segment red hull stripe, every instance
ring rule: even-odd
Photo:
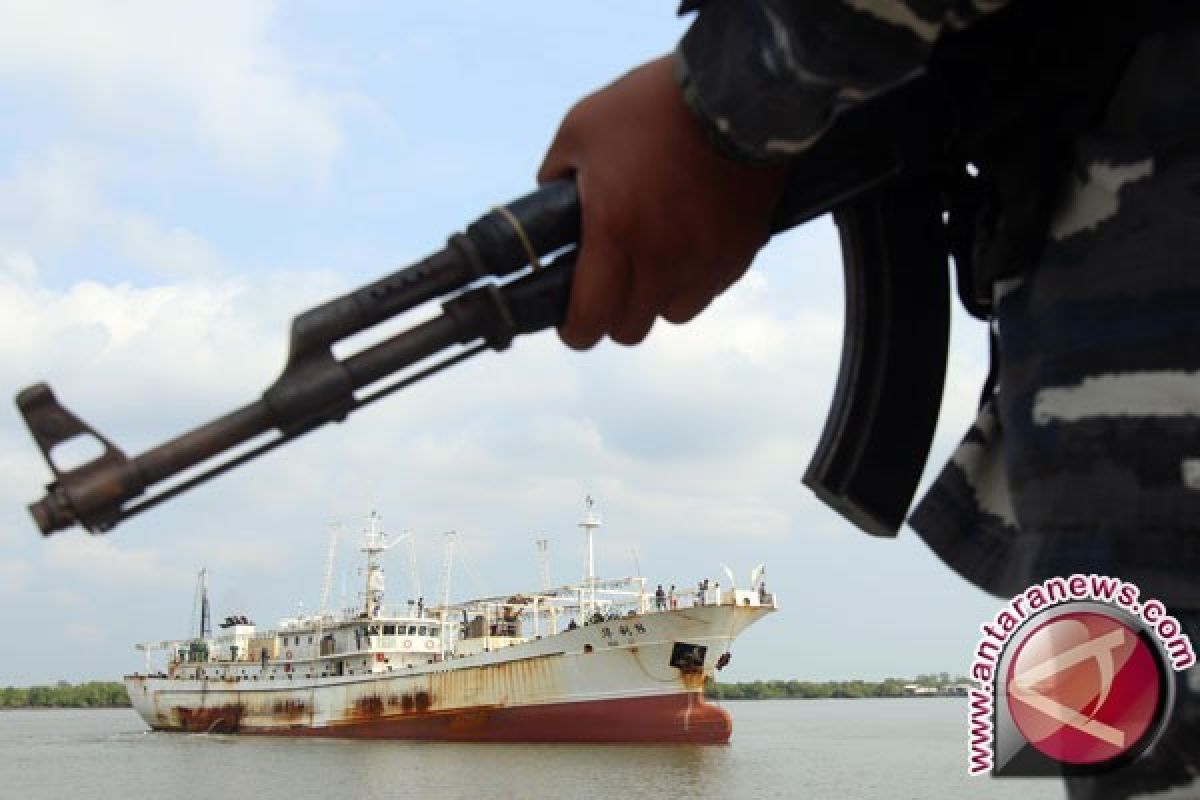
[[[387,739],[498,742],[690,743],[710,744],[727,742],[732,732],[732,720],[724,709],[707,703],[697,691],[667,695],[510,707],[477,707],[462,710],[353,716],[324,727],[297,726],[276,728],[237,727],[236,731],[250,734]],[[218,725],[216,729],[231,732],[229,726]]]

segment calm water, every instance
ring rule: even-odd
[[[335,797],[341,800],[487,798],[720,798],[724,800],[768,798],[1024,798],[1062,798],[1058,784],[1048,781],[969,779],[965,773],[965,699],[942,699],[745,701],[726,703],[736,728],[729,746],[500,745],[349,741],[150,733],[133,711],[20,711],[0,713],[0,797],[27,800],[166,798],[173,800],[304,800]]]

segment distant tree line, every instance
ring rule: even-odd
[[[0,689],[0,709],[25,708],[105,708],[130,707],[130,702],[123,683],[93,681],[75,685],[61,681],[52,686],[8,687]]]
[[[956,685],[968,683],[969,679],[944,673],[918,675],[915,679],[905,678],[889,678],[879,681],[850,680],[846,681],[822,681],[776,680],[730,683],[708,683],[705,690],[706,697],[714,699],[831,698],[902,697],[911,693],[907,687],[917,686],[943,690]]]

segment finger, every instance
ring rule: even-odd
[[[683,324],[693,319],[710,305],[717,293],[707,290],[693,290],[678,296],[670,301],[662,312],[662,318],[673,324]]]
[[[724,258],[705,273],[705,280],[701,283],[688,285],[668,302],[662,316],[672,324],[682,324],[688,322],[707,308],[715,298],[722,294],[739,281],[749,268],[749,260],[738,255]]]
[[[724,293],[744,277],[753,262],[754,255],[758,250],[754,250],[748,257],[734,259],[727,263],[726,267],[715,274],[717,282],[712,293],[714,298]]]
[[[609,335],[611,339],[619,344],[626,346],[633,346],[642,342],[650,332],[658,315],[653,312],[640,311],[635,314],[626,314],[619,322],[613,326]]]
[[[568,177],[576,171],[576,165],[573,160],[563,149],[557,149],[553,146],[547,153],[544,160],[536,174],[536,180],[539,185],[561,178]]]
[[[573,280],[566,321],[559,331],[560,338],[568,346],[577,350],[586,350],[595,345],[615,324],[620,306],[626,294],[630,277],[630,267],[627,254],[609,237],[601,235],[583,238]]]
[[[566,131],[571,118],[569,114],[562,122],[551,143],[536,174],[536,179],[539,185],[560,178],[566,177],[575,171],[577,167],[574,148],[570,143],[571,138]]]
[[[622,303],[617,309],[617,317],[609,336],[619,344],[630,346],[638,344],[646,338],[666,304],[666,298],[675,276],[667,258],[649,256],[631,264],[628,291]]]

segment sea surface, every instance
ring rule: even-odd
[[[364,800],[482,798],[595,798],[602,800],[637,798],[720,798],[724,800],[775,798],[858,800],[865,798],[1062,798],[1057,781],[968,778],[965,763],[965,698],[894,699],[737,701],[724,704],[734,718],[734,739],[726,746],[512,745],[351,741],[149,732],[133,710],[12,711],[0,713],[0,797],[24,800],[137,800],[141,798],[227,800]]]

